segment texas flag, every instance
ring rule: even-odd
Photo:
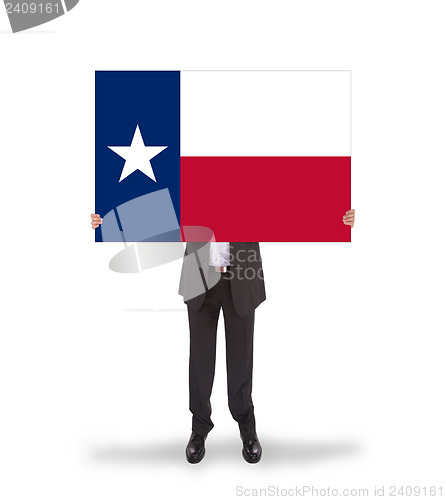
[[[343,224],[342,217],[350,207],[351,126],[350,119],[350,71],[97,71],[96,76],[96,212],[104,219],[100,229],[96,231],[96,241],[185,241],[185,227],[205,227],[211,230],[216,241],[350,241],[350,227]]]

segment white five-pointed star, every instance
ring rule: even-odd
[[[119,181],[120,182],[135,171],[139,170],[156,182],[157,182],[151,165],[150,160],[167,148],[167,146],[145,146],[138,124],[137,126],[130,146],[108,146],[111,150],[126,160]]]

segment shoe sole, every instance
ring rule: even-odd
[[[261,460],[262,454],[261,452],[257,459],[252,459],[245,454],[244,449],[242,449],[242,455],[246,462],[253,464],[253,463],[257,463]]]
[[[195,459],[191,459],[186,452],[186,458],[188,462],[192,464],[196,464],[200,462],[204,458],[205,454],[205,449],[204,449],[202,454],[199,458]]]

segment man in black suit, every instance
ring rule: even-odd
[[[250,463],[256,463],[261,459],[262,449],[256,431],[254,408],[251,396],[252,384],[254,318],[255,308],[266,299],[259,243],[254,242],[214,243],[195,243],[189,242],[186,247],[181,275],[179,292],[187,305],[190,331],[190,357],[189,374],[190,408],[192,415],[192,433],[186,448],[186,458],[191,463],[199,463],[205,455],[205,442],[208,432],[213,428],[210,399],[215,371],[216,337],[218,318],[222,308],[225,321],[226,349],[229,408],[233,417],[238,423],[243,444],[242,453],[244,459]],[[349,210],[343,217],[344,224],[354,227],[355,217],[355,210]],[[99,214],[91,214],[91,223],[94,230],[103,222]]]
[[[203,458],[205,451],[204,443],[208,433],[213,428],[210,399],[214,377],[215,367],[217,322],[222,308],[225,322],[228,403],[232,416],[238,423],[243,444],[242,453],[246,461],[253,463],[260,461],[262,450],[256,432],[254,408],[251,396],[252,384],[254,318],[255,308],[266,299],[259,242],[234,242],[232,243],[188,243],[182,269],[179,291],[188,307],[190,334],[190,357],[189,372],[190,410],[192,414],[192,433],[186,449],[187,460],[191,463],[198,463]]]

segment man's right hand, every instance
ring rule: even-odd
[[[99,214],[91,214],[91,224],[93,229],[95,229],[102,223],[102,219]]]

